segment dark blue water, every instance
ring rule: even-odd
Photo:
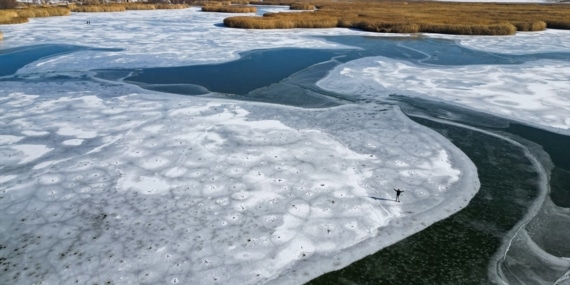
[[[140,69],[136,74],[125,79],[126,82],[141,83],[148,85],[157,84],[163,85],[170,84],[176,85],[189,84],[200,86],[213,92],[237,94],[241,95],[246,94],[254,90],[280,81],[312,65],[330,60],[334,57],[340,55],[343,51],[331,50],[291,49],[275,49],[271,50],[259,50],[255,52],[242,53],[239,60],[219,64],[199,65],[175,67],[155,68]]]

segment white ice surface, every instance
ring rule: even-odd
[[[322,110],[308,110],[260,104],[200,99],[142,91],[136,87],[83,82],[53,83],[2,82],[3,103],[0,107],[3,138],[0,148],[0,229],[0,250],[8,269],[0,278],[0,283],[25,284],[42,282],[46,284],[92,283],[217,284],[299,284],[323,273],[346,265],[368,254],[393,243],[464,207],[479,188],[475,167],[463,154],[438,134],[411,122],[397,108],[381,111],[376,106],[348,106]],[[405,189],[401,203],[394,203],[392,187]]]
[[[463,46],[474,49],[505,54],[524,54],[544,52],[570,52],[570,30],[560,30],[548,29],[544,31],[532,32],[520,32],[515,35],[509,36],[486,36],[482,37],[464,36],[458,36],[430,34],[430,37],[444,38],[456,40]]]
[[[121,48],[126,50],[118,52],[105,52],[83,51],[80,57],[76,54],[59,56],[40,61],[21,70],[21,72],[76,71],[100,68],[122,68],[167,66],[211,63],[233,60],[239,57],[238,53],[255,49],[286,47],[313,48],[338,48],[343,46],[316,38],[311,38],[310,35],[367,35],[368,33],[339,28],[331,29],[257,30],[236,29],[221,27],[224,18],[236,14],[225,14],[200,12],[198,7],[181,10],[155,11],[132,11],[119,14],[107,13],[74,13],[70,16],[45,19],[41,18],[30,19],[30,24],[1,26],[4,36],[3,47],[14,47],[33,44],[48,43],[63,43],[102,48]],[[274,8],[275,11],[288,11],[284,8]],[[85,20],[91,20],[90,26],[85,24]]]
[[[565,134],[570,134],[570,61],[559,61],[543,60],[514,65],[436,66],[415,64],[383,57],[369,57],[356,60],[340,65],[317,84],[322,88],[360,98],[364,97],[379,98],[394,94],[422,97],[433,100],[439,100],[533,125]]]

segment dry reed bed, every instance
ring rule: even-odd
[[[268,5],[285,6],[289,6],[295,3],[299,2],[299,0],[267,0],[259,1],[253,0],[249,2],[249,4],[256,5]]]
[[[570,29],[570,5],[560,4],[520,4],[428,2],[382,2],[360,3],[340,3],[316,3],[318,10],[313,12],[285,13],[268,13],[261,17],[232,17],[224,19],[224,24],[229,27],[255,29],[312,28],[329,28],[336,27],[355,28],[367,31],[395,33],[416,33],[420,32],[450,34],[477,35],[510,35],[520,31],[539,31],[547,28]]]
[[[315,5],[308,3],[301,3],[297,2],[290,5],[290,9],[293,10],[314,10],[316,9]]]
[[[65,7],[38,7],[36,8],[30,8],[12,9],[0,10],[0,24],[17,24],[24,23],[28,22],[28,18],[44,17],[59,16],[65,16],[70,14],[70,10]]]
[[[154,4],[155,8],[159,10],[176,9],[185,9],[189,7],[188,5],[184,4]]]
[[[74,12],[120,12],[130,10],[144,10],[167,9],[183,9],[189,7],[184,4],[152,4],[130,3],[119,3],[117,4],[110,4],[88,5],[68,5],[69,9]]]
[[[232,3],[230,4],[239,5],[249,5],[250,3],[250,1],[248,0],[234,0],[230,1]]]
[[[112,4],[90,5],[79,5],[71,4],[66,6],[54,7],[29,6],[25,8],[0,10],[0,24],[19,24],[28,22],[29,18],[41,17],[64,16],[70,15],[71,12],[120,12],[128,10],[144,10],[167,9],[181,9],[188,8],[188,5],[182,4],[151,4],[129,3],[122,4]]]
[[[204,12],[212,12],[231,13],[253,13],[257,12],[257,8],[252,6],[237,6],[231,5],[233,6],[203,6],[201,10]]]

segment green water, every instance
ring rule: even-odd
[[[524,154],[523,150],[503,140],[475,131],[416,118],[415,121],[441,133],[468,155],[478,168],[481,189],[468,206],[458,213],[429,227],[425,230],[352,264],[344,269],[326,274],[308,283],[313,285],[321,284],[491,284],[487,276],[489,262],[501,245],[501,240],[525,214],[532,201],[538,194],[538,174],[532,166],[530,161]]]

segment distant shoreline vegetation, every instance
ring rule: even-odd
[[[358,29],[371,32],[394,33],[429,33],[471,35],[511,35],[519,31],[541,31],[547,28],[558,29],[570,29],[570,5],[566,4],[536,3],[503,3],[417,2],[387,1],[380,2],[358,1],[352,2],[338,2],[334,1],[309,3],[305,2],[301,3],[293,2],[287,4],[300,10],[305,5],[309,11],[313,5],[316,11],[292,13],[267,13],[262,16],[237,16],[224,19],[224,25],[233,28],[256,29],[324,28],[332,28],[337,27]],[[281,5],[288,3],[283,0],[264,0],[263,4]]]
[[[547,28],[558,29],[570,29],[570,4],[536,3],[501,3],[417,2],[357,0],[331,0],[314,2],[294,0],[237,0],[233,1],[223,0],[183,0],[176,2],[181,4],[149,3],[126,3],[94,4],[96,0],[92,0],[84,5],[74,4],[55,6],[26,5],[22,7],[9,9],[0,9],[0,24],[18,24],[28,22],[29,18],[38,17],[65,16],[73,12],[118,12],[131,10],[180,9],[201,5],[203,12],[243,13],[256,13],[258,8],[248,5],[287,5],[292,10],[307,10],[294,13],[283,12],[279,13],[267,13],[262,16],[235,16],[224,19],[224,26],[233,28],[254,29],[330,28],[352,28],[370,32],[393,33],[431,33],[469,35],[511,35],[519,31],[541,31]],[[3,36],[0,31],[0,41]]]
[[[52,6],[30,5],[25,5],[21,7],[6,9],[0,9],[0,25],[7,24],[19,24],[28,22],[30,18],[42,17],[65,16],[69,15],[73,12],[119,12],[131,10],[146,10],[169,9],[182,9],[190,7],[186,4],[143,3],[111,3],[109,4],[87,4],[83,5],[73,4]]]

